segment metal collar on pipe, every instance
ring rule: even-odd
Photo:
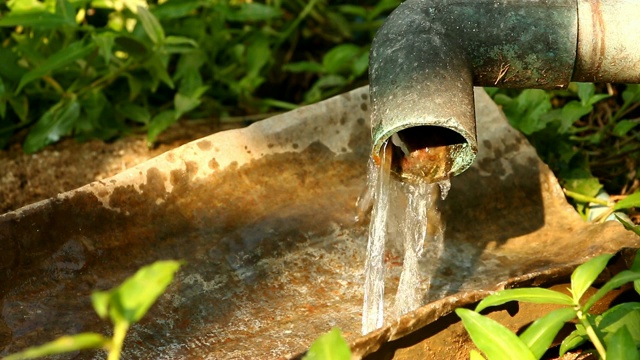
[[[578,0],[578,45],[576,63],[572,81],[595,82],[640,83],[640,2],[636,0],[618,0],[614,1],[598,0]]]

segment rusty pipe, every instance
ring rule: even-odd
[[[372,104],[372,136],[374,157],[378,154],[383,143],[391,138],[399,155],[394,158],[393,171],[406,181],[438,181],[461,173],[473,163],[477,152],[473,91],[473,85],[512,88],[564,88],[572,81],[613,82],[640,82],[640,5],[634,0],[407,0],[391,14],[374,39],[370,55],[370,92]]]

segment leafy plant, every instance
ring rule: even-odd
[[[91,297],[93,306],[98,315],[103,319],[109,318],[114,325],[113,338],[108,338],[98,333],[82,333],[70,336],[64,336],[58,339],[40,346],[33,347],[18,353],[5,357],[4,360],[30,359],[75,351],[93,349],[104,349],[108,351],[108,360],[119,360],[126,334],[130,326],[140,320],[172,281],[175,273],[180,267],[182,263],[175,261],[158,261],[150,265],[143,267],[119,286],[109,291],[94,292]]]
[[[603,88],[590,83],[572,83],[567,90],[546,91],[535,89],[518,91],[489,88],[488,91],[502,108],[512,125],[526,135],[541,157],[551,168],[559,179],[567,195],[574,203],[578,211],[585,219],[589,218],[591,208],[595,205],[610,207],[606,214],[595,220],[605,220],[615,211],[623,210],[630,215],[635,214],[632,210],[640,205],[633,194],[640,188],[640,174],[635,170],[640,158],[640,147],[636,144],[640,136],[639,119],[634,117],[640,115],[637,111],[640,103],[640,86],[627,84],[624,88],[610,86],[606,88],[609,93],[599,93]],[[630,199],[615,208],[616,200],[626,197]],[[615,196],[610,200],[602,198],[607,193]]]
[[[351,359],[351,352],[349,347],[342,335],[341,331],[338,328],[334,328],[327,333],[322,335],[312,344],[307,353],[303,358],[303,360],[347,360]]]
[[[13,135],[28,129],[23,147],[26,152],[34,152],[65,137],[110,139],[133,132],[145,131],[150,144],[169,126],[185,116],[227,118],[231,116],[294,108],[296,103],[317,101],[366,81],[368,45],[387,13],[399,4],[400,0],[371,0],[355,5],[319,0],[304,1],[290,0],[260,2],[240,0],[203,1],[197,0],[169,0],[156,3],[145,0],[14,0],[0,3],[0,117],[0,148],[6,147]]]
[[[583,298],[585,293],[604,269],[612,256],[608,254],[598,256],[576,268],[571,277],[570,295],[552,290],[540,288],[524,288],[503,290],[489,296],[481,301],[474,311],[462,308],[455,310],[477,348],[490,360],[503,359],[541,359],[565,323],[577,319],[576,329],[560,345],[560,356],[588,341],[592,343],[601,359],[637,359],[640,342],[640,303],[629,302],[615,306],[600,315],[594,315],[589,312],[595,303],[612,290],[633,281],[636,291],[640,290],[640,250],[630,270],[622,271],[613,277],[588,299]],[[497,322],[479,313],[486,308],[504,304],[511,301],[553,304],[563,306],[533,322],[519,337]],[[472,358],[483,359],[483,355],[474,352]]]

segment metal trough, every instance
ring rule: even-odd
[[[356,359],[374,352],[386,343],[413,334],[427,334],[430,325],[459,306],[471,304],[493,290],[514,282],[562,275],[591,256],[640,245],[639,238],[615,222],[595,226],[583,222],[565,200],[556,179],[525,139],[508,125],[502,113],[481,89],[475,89],[479,152],[477,162],[463,174],[454,178],[448,199],[441,206],[447,226],[444,253],[425,306],[399,319],[388,318],[388,326],[364,337],[359,334],[362,303],[363,265],[368,224],[355,222],[355,201],[365,188],[367,159],[371,150],[368,88],[361,88],[326,101],[260,122],[247,128],[218,133],[177,148],[104,181],[100,181],[0,216],[0,287],[2,311],[0,319],[0,356],[65,335],[86,331],[109,333],[110,326],[93,313],[89,297],[92,290],[112,288],[140,267],[160,259],[184,259],[187,263],[166,293],[143,320],[132,328],[123,347],[126,359],[259,359],[298,357],[318,335],[337,325],[352,343]],[[389,260],[387,301],[391,304],[402,264]],[[105,358],[97,351],[69,355],[75,359]]]

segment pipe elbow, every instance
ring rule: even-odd
[[[385,142],[392,138],[397,155],[391,169],[404,180],[435,182],[460,174],[473,164],[477,151],[473,86],[532,87],[544,88],[563,87],[570,81],[576,53],[577,25],[577,13],[574,0],[537,1],[525,0],[407,0],[391,14],[374,39],[370,55],[370,89],[372,104],[372,122],[373,156],[377,155]]]

